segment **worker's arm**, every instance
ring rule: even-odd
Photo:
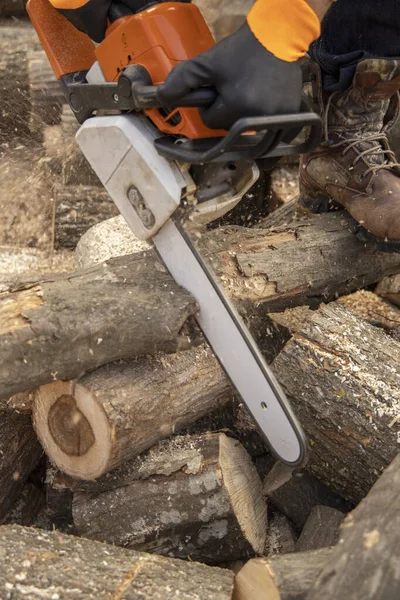
[[[206,125],[213,128],[229,128],[239,117],[294,113],[300,110],[302,90],[302,76],[298,59],[305,55],[311,43],[320,36],[320,20],[332,3],[327,0],[258,0],[249,13],[245,24],[235,33],[217,44],[214,48],[195,58],[184,62],[173,69],[160,91],[160,96],[166,104],[173,105],[189,92],[203,86],[212,86],[217,89],[218,97],[212,106],[202,111],[202,117]]]

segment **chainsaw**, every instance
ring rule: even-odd
[[[304,105],[300,114],[241,118],[228,131],[208,129],[202,121],[199,109],[211,105],[216,97],[216,89],[201,88],[180,99],[178,106],[164,106],[159,98],[159,88],[174,66],[211,48],[216,43],[197,6],[186,2],[163,2],[152,5],[135,14],[127,14],[127,7],[113,2],[109,15],[109,25],[104,42],[96,46],[87,36],[76,29],[45,0],[28,0],[28,12],[67,100],[81,127],[77,134],[78,145],[138,239],[152,241],[160,257],[176,282],[191,293],[199,305],[198,323],[207,341],[257,425],[267,444],[278,459],[291,466],[302,465],[307,455],[305,438],[284,394],[258,349],[250,333],[222,289],[211,268],[198,251],[192,235],[194,227],[202,226],[222,216],[237,205],[259,177],[259,164],[264,170],[271,168],[281,156],[307,152],[319,142],[321,129],[320,119]],[[304,142],[292,142],[305,127],[309,132]]]

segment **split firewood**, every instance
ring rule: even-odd
[[[95,225],[113,217],[120,213],[104,188],[97,186],[69,185],[68,186],[57,184],[54,189],[55,213],[55,249],[74,249],[82,236],[89,229]]]
[[[296,544],[295,551],[306,551],[333,546],[339,541],[340,529],[345,516],[344,513],[333,508],[325,506],[315,506],[312,510]]]
[[[273,364],[274,372],[286,392],[310,442],[310,457],[308,469],[347,500],[357,502],[366,495],[382,471],[391,461],[398,450],[400,395],[400,344],[382,330],[372,326],[338,303],[332,303],[313,312],[309,311],[311,316],[286,345]]]
[[[258,224],[256,228],[266,229],[280,227],[289,225],[299,218],[297,210],[298,204],[298,198],[296,197],[280,206]]]
[[[44,125],[55,125],[60,124],[62,109],[65,99],[62,89],[54,74],[53,70],[43,50],[38,50],[30,53],[28,59],[28,64],[29,84],[31,108],[30,121],[30,127],[33,132],[42,132]]]
[[[0,583],[1,597],[5,600],[17,598],[50,598],[97,600],[123,599],[128,600],[169,600],[174,597],[188,600],[232,600],[233,573],[227,570],[209,567],[198,563],[150,555],[57,533],[9,525],[0,528]]]
[[[95,482],[73,482],[73,518],[76,531],[83,537],[152,553],[216,564],[237,560],[245,556],[249,557],[264,553],[267,528],[267,512],[260,479],[250,458],[239,442],[221,433],[176,437],[157,445],[146,455],[126,464]]]
[[[375,484],[368,495],[353,512],[348,515],[341,529],[340,543],[333,549],[329,562],[322,571],[306,600],[319,600],[324,597],[333,600],[360,600],[394,599],[399,596],[399,587],[398,558],[400,554],[400,456],[399,454]]]
[[[332,549],[325,548],[320,550],[284,555],[278,555],[265,559],[255,559],[248,561],[236,576],[233,600],[306,600],[309,591],[321,572],[329,562],[332,554]]]
[[[216,408],[228,402],[233,396],[232,388],[214,356],[209,349],[201,347],[182,353],[109,364],[87,374],[77,381],[57,381],[38,388],[35,394],[33,409],[33,420],[36,432],[50,460],[63,472],[80,479],[94,479],[146,450],[159,440],[170,435]]]
[[[21,16],[27,13],[25,7],[28,0],[2,0],[0,7],[0,17],[8,17]]]
[[[150,354],[163,350],[172,351],[190,346],[189,330],[183,328],[197,311],[196,304],[187,292],[177,286],[163,267],[151,257],[135,256],[114,260],[84,272],[54,276],[38,284],[4,293],[0,296],[0,398],[6,398],[13,394],[59,379],[74,379],[91,369],[120,358]]]
[[[20,414],[8,408],[4,408],[3,402],[0,411],[0,522],[2,522],[20,495],[27,479],[37,465],[43,453],[42,449],[35,435],[31,422],[30,415],[25,413]]]
[[[271,462],[271,457],[257,457],[256,462],[257,469],[260,475],[264,480],[264,492],[268,498],[268,502],[291,521],[300,532],[303,528],[308,518],[314,508],[321,505],[330,507],[344,513],[348,511],[353,507],[324,483],[307,471],[296,469],[293,473],[291,478],[285,483],[274,488],[270,483],[275,479],[270,476]],[[324,411],[321,407],[321,419]]]

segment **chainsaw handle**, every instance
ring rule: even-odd
[[[170,110],[179,107],[207,107],[214,103],[217,97],[217,92],[215,88],[209,87],[200,88],[187,94],[183,97],[175,104],[166,107],[159,97],[160,86],[154,86],[147,70],[142,65],[132,65],[125,68],[118,81],[118,93],[125,98],[132,97],[136,109],[141,110],[153,108],[166,108]]]

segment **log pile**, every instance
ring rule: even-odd
[[[1,144],[23,140],[24,146],[39,149],[46,177],[51,180],[53,248],[65,248],[76,260],[77,270],[59,274],[49,268],[16,274],[1,273],[0,316],[0,598],[107,598],[253,600],[396,598],[400,593],[394,557],[399,556],[400,428],[400,255],[380,253],[356,240],[343,213],[304,218],[296,199],[282,191],[294,175],[287,167],[252,191],[257,207],[249,219],[251,193],[238,211],[199,236],[198,246],[242,315],[286,393],[306,433],[310,454],[308,465],[297,469],[284,467],[273,458],[195,323],[199,308],[192,297],[174,282],[151,247],[134,238],[74,144],[76,125],[29,26],[8,24],[1,26],[0,95],[17,101],[2,102]],[[200,0],[217,35],[222,37],[243,19],[245,2],[224,3],[231,17],[220,20],[220,4]],[[9,0],[0,8],[0,17],[18,16],[26,3]],[[13,69],[15,82],[5,75]]]

